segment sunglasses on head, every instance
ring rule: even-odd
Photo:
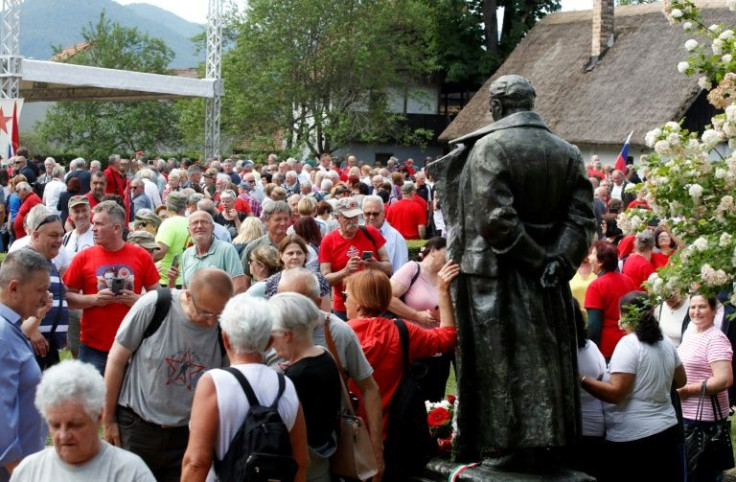
[[[53,214],[46,217],[37,225],[35,229],[37,230],[39,229],[46,224],[52,223],[55,222],[61,222],[60,216]]]

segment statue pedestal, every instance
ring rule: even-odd
[[[532,473],[516,472],[501,470],[486,464],[482,464],[464,471],[458,476],[457,481],[476,482],[537,482],[541,481],[550,482],[594,482],[596,479],[584,473],[564,468],[552,473]],[[434,459],[427,464],[424,473],[420,476],[412,478],[412,482],[447,482],[449,477],[455,470],[463,465],[440,459]]]

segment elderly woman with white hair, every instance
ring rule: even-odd
[[[264,364],[264,354],[270,347],[272,340],[273,314],[266,301],[242,294],[230,299],[220,318],[223,340],[232,369],[236,370],[247,380],[262,407],[271,405],[276,399],[281,383],[285,384],[282,394],[278,402],[278,412],[289,431],[292,453],[299,467],[294,480],[305,482],[308,462],[307,437],[304,415],[293,383]],[[193,400],[189,442],[183,461],[181,481],[194,481],[215,480],[219,464],[224,458],[232,441],[250,409],[250,405],[237,377],[225,369],[213,369],[202,376],[198,382]]]
[[[340,375],[335,360],[327,350],[314,344],[312,334],[315,327],[325,321],[315,303],[305,296],[297,293],[281,293],[270,298],[269,303],[274,312],[273,345],[278,357],[286,360],[284,372],[293,382],[302,405],[306,421],[310,459],[307,479],[311,482],[329,482],[331,478],[329,468],[329,457],[335,452],[338,417],[341,403],[341,388]]]
[[[53,446],[25,458],[13,472],[11,481],[29,481],[52,480],[59,482],[90,480],[99,480],[119,482],[154,482],[155,478],[141,458],[134,454],[109,444],[98,437],[105,394],[105,386],[103,378],[93,366],[79,361],[65,361],[47,370],[37,388],[35,400],[35,405],[48,424]]]

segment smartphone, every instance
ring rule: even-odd
[[[113,278],[112,281],[111,286],[111,290],[115,296],[120,295],[123,289],[124,283],[124,279],[122,278]]]
[[[180,255],[175,255],[172,260],[172,262],[171,266],[175,268],[177,268],[179,267],[179,263]]]
[[[373,256],[373,252],[371,251],[363,251],[361,257],[362,260],[366,260],[372,258]]]

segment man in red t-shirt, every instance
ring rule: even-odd
[[[426,218],[427,214],[426,201],[423,209],[419,201],[415,201],[415,186],[410,183],[406,183],[401,187],[402,199],[390,205],[386,214],[386,218],[391,225],[398,230],[403,237],[408,240],[413,239],[421,239],[425,237],[426,233]]]
[[[385,240],[379,231],[371,226],[360,226],[359,221],[362,211],[357,201],[350,196],[339,200],[335,209],[335,216],[339,224],[339,228],[331,232],[323,238],[318,258],[321,271],[333,288],[333,313],[346,321],[346,310],[343,297],[344,279],[352,274],[365,268],[381,270],[390,276],[392,267],[385,244]]]
[[[70,309],[82,309],[81,328],[80,360],[92,364],[104,375],[108,354],[119,326],[132,305],[137,301],[144,287],[146,291],[156,290],[160,276],[150,255],[142,248],[123,241],[123,229],[126,225],[125,210],[114,201],[103,201],[94,208],[93,232],[96,245],[77,253],[62,279],[67,288],[67,298]]]

